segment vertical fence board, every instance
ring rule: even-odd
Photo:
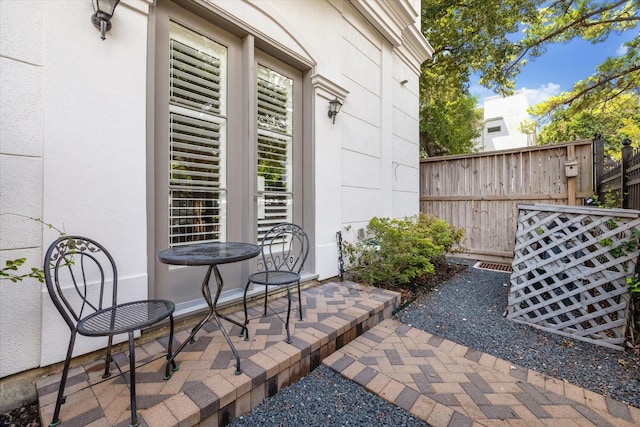
[[[576,196],[580,205],[582,199],[593,195],[592,141],[584,140],[565,144],[530,147],[514,150],[424,159],[420,162],[421,194],[420,206],[423,213],[435,215],[446,220],[451,224],[465,230],[464,252],[462,256],[483,260],[510,261],[513,257],[518,204],[544,203],[568,205],[568,187],[564,169],[567,158],[567,146],[574,146],[575,159],[578,163],[578,176],[576,180]],[[640,165],[638,165],[638,187],[640,187]]]

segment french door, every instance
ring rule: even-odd
[[[201,283],[206,268],[168,266],[158,262],[155,254],[165,248],[200,242],[245,241],[257,243],[269,227],[284,221],[295,221],[301,217],[301,174],[302,155],[300,131],[301,115],[301,72],[254,48],[250,35],[239,38],[169,3],[159,2],[156,24],[156,41],[154,107],[155,126],[151,154],[153,161],[151,235],[154,278],[151,294],[157,298],[166,298],[175,301],[179,313],[203,306]],[[248,275],[261,267],[256,260],[220,266],[225,285],[221,301],[238,299]]]

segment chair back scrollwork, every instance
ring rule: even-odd
[[[116,265],[112,257],[104,247],[95,241],[88,238],[76,236],[64,236],[57,239],[49,248],[46,254],[44,264],[45,281],[52,301],[70,328],[74,330],[79,320],[94,312],[115,305],[117,301],[117,274]]]
[[[262,249],[262,261],[264,270],[271,271],[291,271],[299,274],[303,267],[309,252],[309,242],[308,237],[302,228],[296,224],[284,223],[272,227],[265,235],[261,243]]]

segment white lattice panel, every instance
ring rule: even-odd
[[[640,211],[536,204],[532,205],[520,205],[508,304],[508,318],[513,321],[530,324],[547,331],[615,349],[621,349],[625,338],[630,297],[626,278],[633,276],[638,254],[638,237],[640,233]]]

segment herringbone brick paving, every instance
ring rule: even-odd
[[[435,427],[449,426],[640,426],[640,410],[573,385],[515,365],[393,320],[387,319],[324,360],[324,364],[392,403],[403,408]]]
[[[392,314],[399,303],[399,294],[348,282],[322,284],[305,290],[302,294],[304,320],[298,320],[297,313],[292,312],[290,326],[292,344],[285,343],[286,334],[283,323],[275,316],[262,317],[262,302],[249,310],[250,341],[244,341],[240,334],[241,328],[223,320],[224,324],[241,358],[242,375],[235,375],[235,360],[223,336],[214,323],[208,322],[196,336],[196,342],[186,346],[177,358],[180,367],[167,382],[163,380],[167,337],[136,346],[136,384],[138,415],[142,426],[156,426],[225,425],[234,418],[247,413],[265,399],[316,368],[324,358]],[[128,353],[114,354],[115,363],[125,371],[125,378],[115,374],[107,380],[101,379],[104,363],[103,359],[70,370],[66,391],[66,403],[62,405],[61,416],[63,426],[126,426],[130,420],[128,381]],[[51,422],[61,373],[40,379],[37,384],[42,424]],[[268,304],[276,311],[286,310],[286,299],[282,297]],[[176,332],[174,349],[187,338],[189,329]],[[239,307],[229,317],[244,321],[243,308]]]
[[[400,304],[397,293],[361,286],[351,282],[331,282],[303,290],[304,321],[299,321],[296,313],[292,313],[292,345],[284,342],[286,335],[282,323],[274,316],[261,318],[261,304],[251,309],[250,342],[239,337],[240,328],[224,323],[240,353],[243,373],[236,377],[233,357],[222,335],[214,324],[208,323],[196,337],[196,343],[187,346],[177,359],[181,368],[167,381],[163,381],[165,338],[137,346],[137,402],[142,426],[223,426],[233,419],[248,412],[265,399],[308,373],[322,363],[434,426],[625,426],[640,425],[640,410],[573,385],[514,365],[508,362],[427,333],[390,319],[392,311]],[[62,407],[63,426],[125,426],[130,422],[128,387],[120,375],[102,380],[103,361],[98,361],[71,369],[67,387],[67,401]],[[51,420],[60,374],[43,378],[37,383],[42,421],[46,425]],[[115,358],[120,367],[128,367],[127,353],[118,353]],[[188,336],[188,329],[176,333],[177,345]],[[271,307],[285,308],[283,298],[270,303]],[[241,319],[241,311],[229,315]]]

